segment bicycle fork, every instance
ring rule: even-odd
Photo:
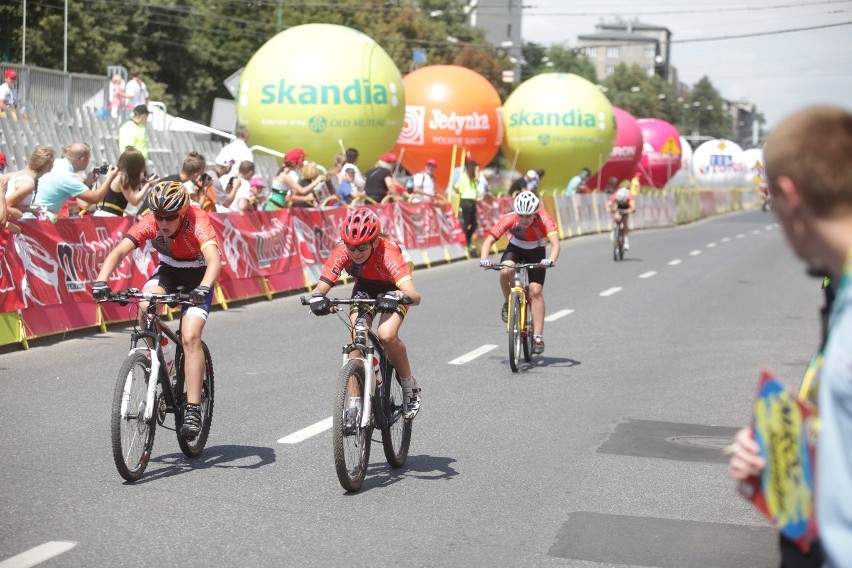
[[[376,378],[372,361],[375,357],[373,346],[365,349],[365,356],[361,357],[349,357],[349,354],[344,352],[343,359],[344,366],[348,361],[355,360],[361,361],[364,369],[365,380],[364,389],[362,393],[362,405],[361,428],[366,428],[369,424],[372,414],[372,398],[375,393],[376,383]]]
[[[514,294],[518,294],[521,299],[519,306],[520,308],[519,321],[522,331],[525,324],[525,313],[527,308],[525,295],[522,288],[516,286],[510,290],[509,299],[510,299],[509,306],[510,313],[513,308],[511,300]],[[511,313],[507,319],[507,332],[511,333],[512,320]]]

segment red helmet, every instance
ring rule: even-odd
[[[370,242],[379,236],[381,228],[379,220],[375,213],[371,210],[367,208],[359,208],[346,218],[341,228],[341,236],[345,244],[352,246],[356,246]]]

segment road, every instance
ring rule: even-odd
[[[423,391],[423,407],[415,422],[410,456],[404,468],[391,471],[375,441],[366,482],[359,494],[344,494],[333,471],[330,431],[322,430],[294,444],[281,441],[328,418],[345,329],[334,317],[314,318],[295,296],[238,304],[212,314],[204,334],[213,354],[216,385],[215,411],[209,444],[199,459],[184,459],[170,430],[158,429],[151,462],[141,482],[126,484],[114,469],[109,442],[109,413],[115,378],[128,346],[128,328],[113,326],[108,332],[34,341],[30,351],[0,350],[0,566],[383,566],[581,567],[618,566],[765,566],[778,564],[775,533],[736,491],[719,450],[747,421],[760,370],[766,366],[796,387],[818,340],[819,285],[789,253],[773,215],[752,210],[675,228],[635,232],[625,261],[613,262],[607,235],[592,235],[564,241],[558,266],[547,273],[546,352],[516,374],[510,373],[496,274],[467,261],[416,271],[415,280],[424,301],[410,313],[401,332]]]

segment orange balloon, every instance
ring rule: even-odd
[[[503,138],[502,104],[496,89],[481,75],[467,68],[451,65],[423,66],[403,78],[406,107],[403,127],[394,150],[401,157],[401,163],[411,173],[421,172],[430,158],[438,161],[435,173],[436,189],[441,192],[447,187],[452,169],[453,149],[455,145],[455,166],[463,162],[465,152],[482,167],[489,163],[499,150]]]

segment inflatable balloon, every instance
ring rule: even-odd
[[[265,146],[283,152],[299,146],[316,162],[329,166],[342,146],[358,148],[360,155],[359,163],[371,166],[381,154],[392,149],[402,127],[405,107],[401,75],[390,57],[374,40],[360,32],[343,26],[328,24],[309,24],[293,27],[272,37],[253,55],[242,73],[237,101],[238,120],[250,130],[249,144]]]
[[[744,151],[742,157],[744,168],[744,187],[755,187],[765,182],[765,173],[763,160],[763,151],[759,148],[753,148]]]
[[[498,152],[503,134],[500,97],[493,85],[475,71],[455,65],[433,65],[419,68],[403,79],[406,104],[404,124],[395,148],[405,168],[412,173],[421,172],[429,158],[437,160],[435,175],[437,188],[446,188],[451,174],[454,146],[456,151],[455,166],[460,164],[466,151],[482,168],[488,164]]]
[[[631,178],[642,155],[643,140],[642,134],[637,121],[630,113],[618,107],[613,107],[616,124],[616,135],[614,145],[608,160],[604,166],[597,174],[590,176],[587,185],[592,188],[604,188],[611,177],[617,178],[619,182]]]
[[[669,188],[680,187],[695,187],[696,183],[692,174],[691,163],[693,152],[692,148],[688,141],[682,136],[680,136],[681,154],[681,165],[677,172],[667,181],[665,187]]]
[[[742,187],[744,170],[743,157],[743,152],[739,145],[726,139],[719,139],[706,141],[696,148],[692,160],[693,172],[699,187]]]
[[[650,186],[656,188],[663,188],[666,183],[681,167],[681,156],[682,152],[679,134],[673,125],[660,119],[639,119],[638,123],[643,135],[643,153],[639,164],[640,182],[643,186]]]
[[[570,179],[585,167],[594,174],[607,162],[615,141],[616,127],[612,105],[594,84],[574,74],[556,73],[543,73],[535,76],[520,84],[506,100],[503,110],[506,132],[502,146],[504,157],[520,172],[542,168],[547,171],[542,187],[564,189]]]

